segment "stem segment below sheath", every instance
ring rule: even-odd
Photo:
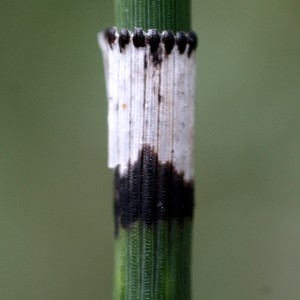
[[[190,270],[191,220],[186,220],[184,224],[178,225],[175,221],[170,224],[162,221],[152,228],[146,228],[140,223],[135,224],[130,230],[121,229],[116,240],[115,283],[114,290],[114,299],[123,299],[138,300],[142,299],[157,300],[186,300],[191,299],[190,288]]]

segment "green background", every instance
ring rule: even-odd
[[[1,0],[0,5],[0,233],[0,300],[52,299],[57,300],[110,299],[112,290],[113,245],[112,203],[112,172],[106,168],[107,152],[106,102],[102,60],[96,38],[98,30],[113,24],[113,4],[107,1],[49,0]],[[296,0],[201,0],[193,3],[193,27],[199,37],[198,58],[196,159],[197,181],[197,204],[195,214],[193,257],[193,291],[195,300],[300,300],[300,51],[300,2]]]

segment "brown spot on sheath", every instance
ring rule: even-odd
[[[125,103],[121,103],[123,104],[121,105],[124,110],[127,109],[127,105]]]

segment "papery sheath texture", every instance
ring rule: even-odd
[[[115,27],[99,34],[99,41],[104,58],[108,100],[109,154],[109,167],[115,169],[115,192],[114,207],[116,240],[115,299],[150,299],[174,299],[190,300],[190,266],[191,226],[194,202],[194,117],[195,105],[195,50],[197,43],[196,35],[192,32],[176,32],[167,31],[159,32],[153,28],[146,32],[138,28],[132,32],[125,29],[118,31]]]

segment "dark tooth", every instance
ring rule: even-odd
[[[105,36],[112,50],[112,44],[115,42],[116,38],[116,29],[117,28],[113,27],[108,29],[105,31]]]
[[[155,29],[150,29],[147,34],[146,36],[146,40],[149,45],[150,45],[150,49],[152,54],[156,52],[157,52],[159,45],[160,41],[160,37],[159,32]]]
[[[197,39],[197,35],[193,32],[188,32],[187,35],[187,42],[189,46],[188,52],[188,56],[190,56],[192,52],[192,51],[196,49],[198,40]]]
[[[175,41],[176,39],[176,43],[178,47],[178,49],[180,54],[183,54],[186,48],[187,42],[187,38],[184,32],[177,32],[176,34]]]
[[[163,45],[164,43],[166,54],[170,54],[174,46],[175,42],[175,40],[173,32],[168,30],[169,31],[163,31],[161,35],[161,38]]]
[[[126,45],[129,44],[130,40],[130,35],[128,30],[127,29],[123,29],[120,31],[119,38],[119,43],[120,51],[125,48]]]
[[[133,32],[132,40],[133,44],[136,48],[145,47],[147,42],[149,44],[152,55],[156,55],[161,56],[159,53],[160,42],[164,43],[165,51],[167,55],[171,53],[176,43],[179,53],[183,54],[188,46],[187,54],[189,58],[193,51],[197,48],[198,41],[197,36],[193,31],[185,33],[181,31],[177,32],[175,36],[172,31],[168,30],[163,31],[160,35],[157,29],[149,29],[146,36],[141,28],[135,28]],[[120,49],[120,53],[130,42],[130,33],[128,29],[121,29],[119,35],[118,42]],[[117,29],[114,27],[105,30],[105,37],[109,44],[111,49],[113,48],[113,44],[115,44],[117,37],[116,38]],[[158,57],[157,60],[158,62],[162,59]]]
[[[133,33],[133,38],[132,38],[134,46],[138,48],[141,47],[145,47],[145,37],[142,29],[140,28],[135,28],[134,32]]]

